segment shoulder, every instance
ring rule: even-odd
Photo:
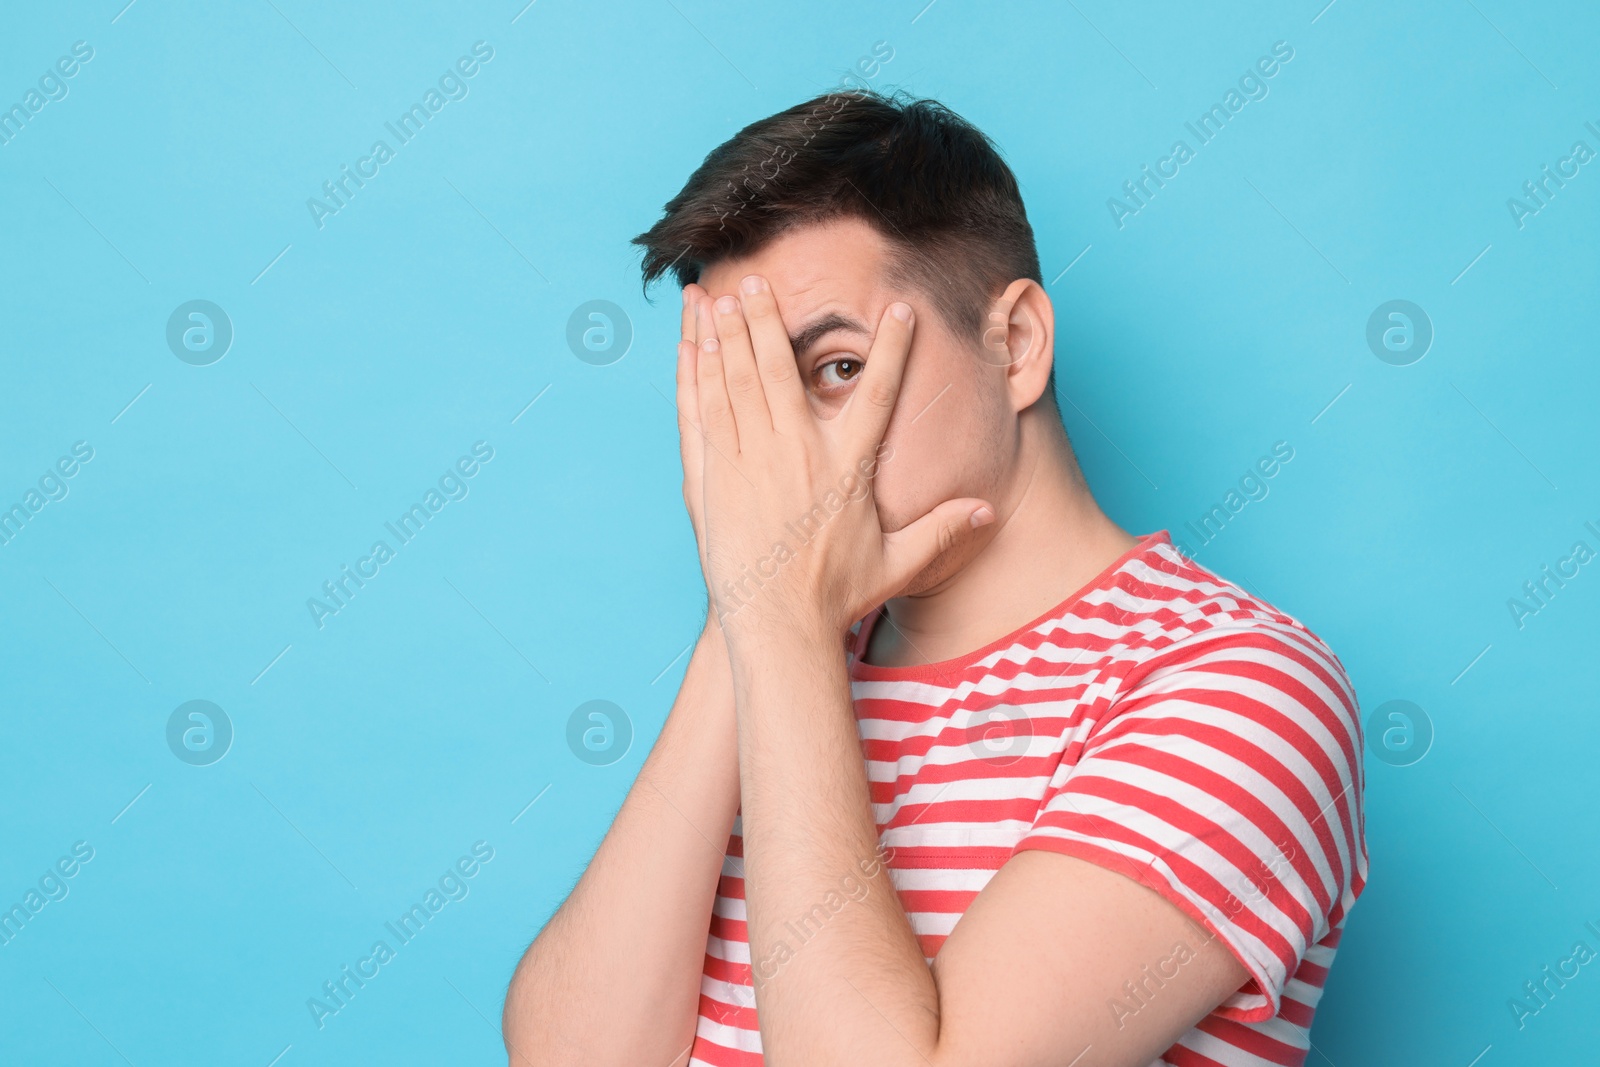
[[[1129,638],[1127,665],[1111,703],[1086,742],[1087,751],[1107,754],[1152,745],[1178,751],[1222,774],[1260,776],[1291,793],[1290,780],[1329,801],[1346,790],[1360,797],[1362,732],[1358,699],[1345,667],[1327,643],[1298,619],[1182,555],[1168,544],[1130,566],[1124,593],[1148,598]]]
[[[1357,700],[1345,666],[1327,643],[1300,620],[1184,555],[1169,543],[1160,543],[1125,567],[1107,603],[1121,602],[1136,611],[1127,640],[1132,662],[1124,692],[1154,686],[1175,674],[1192,673],[1211,676],[1218,686],[1231,676],[1240,690],[1274,686],[1298,693],[1331,705],[1344,717],[1358,718]]]

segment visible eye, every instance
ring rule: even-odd
[[[864,367],[864,361],[852,356],[835,359],[818,365],[812,373],[817,390],[822,396],[829,397],[839,395],[848,389],[851,381],[859,375]]]

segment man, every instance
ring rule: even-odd
[[[1179,554],[1164,531],[1133,537],[1101,512],[1081,475],[1054,403],[1053,316],[1015,178],[985,136],[936,103],[853,92],[828,94],[749,126],[710,154],[641,243],[647,283],[670,269],[685,286],[676,386],[685,493],[713,609],[661,734],[583,878],[527,951],[508,989],[503,1029],[512,1064],[900,1065],[1299,1065],[1325,974],[1366,874],[1358,702],[1338,658],[1302,624]]]

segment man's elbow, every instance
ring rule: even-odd
[[[526,957],[516,970],[508,987],[503,1007],[500,1029],[509,1067],[543,1067],[553,1062],[547,1042],[538,1040],[535,998],[527,988]]]

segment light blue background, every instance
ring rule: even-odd
[[[1595,836],[1598,565],[1590,564],[1519,630],[1506,602],[1600,523],[1596,425],[1600,163],[1591,163],[1519,230],[1505,202],[1600,123],[1599,16],[1579,0],[1190,5],[830,3],[775,9],[701,0],[325,5],[296,0],[10,4],[0,39],[0,105],[10,106],[79,39],[95,56],[1,153],[0,505],[10,506],[79,439],[96,455],[0,554],[5,775],[0,776],[0,905],[10,905],[79,839],[96,855],[0,954],[0,1061],[33,1065],[497,1063],[500,997],[518,954],[579,874],[664,719],[704,604],[681,495],[671,394],[676,290],[641,297],[633,237],[709,150],[745,124],[832,86],[881,40],[894,52],[870,84],[938,97],[994,136],[1022,181],[1056,315],[1064,416],[1098,498],[1125,529],[1182,533],[1280,439],[1295,457],[1197,558],[1311,625],[1344,659],[1367,712],[1394,698],[1416,701],[1434,722],[1432,751],[1407,768],[1367,758],[1370,870],[1313,1031],[1312,1063],[1533,1065],[1564,1061],[1600,1033],[1600,964],[1590,965],[1519,1031],[1507,1002],[1600,923]],[[305,1004],[480,839],[496,853],[453,903],[319,1031]],[[322,630],[304,606],[479,439],[495,459]],[[320,231],[305,205],[479,39],[495,58]],[[1295,58],[1121,230],[1105,204],[1280,39]],[[568,713],[597,697],[619,703],[637,730],[631,751],[607,768],[580,763],[564,742]],[[227,757],[207,768],[182,764],[165,744],[167,716],[191,698],[219,703],[237,730]],[[1425,359],[1401,368],[1376,359],[1363,336],[1372,309],[1395,297],[1421,304],[1437,331]],[[237,334],[225,359],[203,368],[175,359],[163,336],[172,309],[195,298],[225,307]],[[621,362],[594,367],[566,347],[567,316],[594,298],[625,307],[636,336]]]

